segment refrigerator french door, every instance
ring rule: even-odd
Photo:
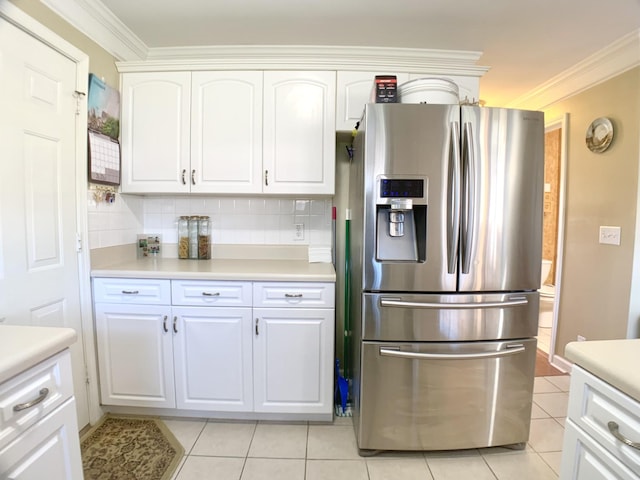
[[[528,438],[535,360],[542,233],[543,155],[543,116],[538,112],[446,105],[371,105],[367,105],[354,142],[354,157],[350,171],[351,245],[351,292],[350,313],[353,323],[354,372],[353,387],[355,433],[360,450],[395,450],[471,448],[510,444],[524,444]]]

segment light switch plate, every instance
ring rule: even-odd
[[[620,245],[621,229],[619,226],[599,226],[599,243],[604,244],[616,245]]]

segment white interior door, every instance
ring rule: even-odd
[[[0,143],[2,150],[0,157],[0,321],[9,324],[70,327],[76,330],[79,339],[71,348],[75,394],[80,429],[89,422],[88,401],[80,303],[78,254],[77,250],[76,155],[76,63],[0,18],[0,103],[2,110],[0,117]]]

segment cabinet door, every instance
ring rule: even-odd
[[[191,72],[156,72],[154,73],[128,73],[122,75],[122,117],[121,148],[122,152],[121,187],[123,193],[180,193],[189,191],[191,179],[190,164],[190,98]]]
[[[233,308],[182,307],[174,307],[173,313],[177,320],[176,329],[174,333],[174,355],[177,407],[181,409],[228,411],[251,411],[253,400],[252,375],[251,307]]]
[[[256,412],[309,413],[328,413],[332,411],[333,399],[333,363],[334,315],[332,309],[273,309],[259,308],[254,310],[254,408]]]
[[[95,310],[96,331],[102,402],[109,405],[141,406],[174,408],[175,404],[173,366],[171,310],[169,306],[139,305],[128,305],[96,303]]]
[[[194,174],[191,192],[206,193],[254,193],[262,191],[262,72],[193,72],[192,77],[191,142],[191,168]]]
[[[332,195],[334,191],[335,159],[335,72],[297,72],[269,71],[264,73],[264,112],[263,193],[308,194],[323,194]]]
[[[0,450],[0,478],[16,480],[36,480],[45,479],[68,480],[79,480],[83,479],[82,465],[74,398],[70,398],[56,410],[42,419],[27,430],[13,442]]]
[[[364,72],[341,71],[337,73],[337,78],[336,127],[336,131],[352,131],[362,115],[365,104],[370,102],[374,79],[376,75],[396,75],[398,86],[409,79],[409,75],[405,73]]]

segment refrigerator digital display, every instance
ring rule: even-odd
[[[424,195],[424,180],[420,179],[382,179],[380,182],[380,198],[422,198]]]

